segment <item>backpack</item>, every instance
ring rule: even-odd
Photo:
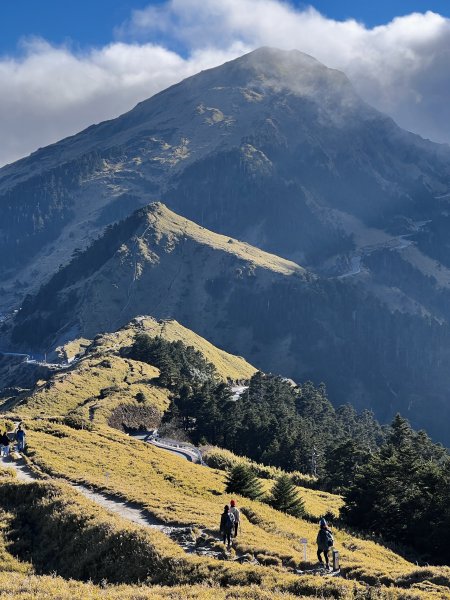
[[[233,514],[230,512],[228,512],[227,515],[225,523],[225,526],[227,530],[231,530],[232,529],[235,522],[235,518]]]
[[[327,530],[326,533],[327,537],[327,541],[328,547],[332,547],[334,545],[334,541],[333,536],[331,532],[332,531]]]

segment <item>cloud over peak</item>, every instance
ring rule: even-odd
[[[117,41],[103,47],[80,52],[68,47],[56,47],[39,38],[25,41],[20,57],[0,57],[0,129],[2,133],[0,164],[4,164],[95,122],[113,117],[131,108],[138,102],[183,78],[264,45],[288,49],[296,48],[313,56],[328,66],[345,71],[362,97],[378,109],[391,115],[401,126],[438,141],[450,141],[450,104],[448,100],[450,89],[450,20],[431,12],[397,17],[388,24],[369,29],[354,20],[338,21],[326,18],[311,7],[301,10],[278,0],[170,0],[163,4],[136,11],[116,32]]]

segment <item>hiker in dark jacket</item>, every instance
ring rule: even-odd
[[[18,449],[19,453],[23,451],[25,446],[25,433],[23,429],[22,430],[22,425],[20,424],[17,429],[15,436],[17,441]]]
[[[8,437],[6,432],[4,432],[0,437],[0,442],[1,456],[7,457],[9,455],[10,443],[9,437]]]
[[[334,542],[332,534],[328,527],[326,520],[322,517],[320,520],[320,529],[317,536],[317,544],[318,548],[317,552],[317,556],[320,564],[323,565],[322,554],[323,553],[325,560],[326,568],[329,569],[329,550],[333,545]]]
[[[230,513],[229,506],[225,504],[224,511],[221,516],[220,527],[220,532],[222,535],[224,545],[226,542],[229,550],[231,547],[231,537],[234,524],[234,516]]]

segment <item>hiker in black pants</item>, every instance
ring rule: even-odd
[[[317,536],[317,547],[318,545],[317,555],[320,565],[324,566],[323,565],[322,554],[323,553],[327,570],[329,569],[329,550],[334,544],[333,536],[331,532],[328,527],[326,520],[322,517],[320,520],[320,529]]]
[[[231,547],[231,537],[234,524],[234,516],[230,513],[228,504],[224,506],[224,511],[221,516],[220,527],[220,532],[222,535],[224,544],[227,543],[227,548],[230,549]]]

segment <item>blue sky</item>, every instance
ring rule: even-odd
[[[0,52],[15,52],[18,40],[24,37],[33,36],[42,37],[55,44],[61,44],[70,41],[81,46],[92,45],[104,45],[112,40],[114,28],[119,25],[128,18],[132,10],[143,8],[149,4],[148,0],[3,0],[0,4]]]
[[[131,11],[151,5],[163,4],[162,0],[4,0],[0,4],[0,54],[15,54],[18,49],[18,42],[23,38],[34,36],[41,37],[54,44],[71,44],[75,47],[101,46],[115,40],[114,30],[130,17]],[[354,17],[369,27],[387,23],[395,17],[414,12],[425,12],[429,10],[450,17],[450,0],[417,0],[413,1],[391,0],[317,0],[311,3],[319,12],[332,19],[341,20]],[[301,8],[309,4],[297,0],[289,3]],[[167,43],[172,44],[173,39]]]
[[[100,121],[113,118],[129,110],[139,102],[186,77],[233,59],[264,45],[290,50],[297,49],[315,57],[326,65],[346,73],[359,95],[374,107],[392,117],[404,128],[436,141],[450,142],[450,0],[407,1],[389,0],[316,0],[312,5],[298,0],[45,0],[0,0],[0,166]]]
[[[354,18],[363,22],[370,27],[377,25],[384,24],[388,22],[397,16],[402,16],[414,12],[422,12],[431,11],[436,12],[445,16],[450,16],[450,2],[447,0],[415,0],[411,1],[399,0],[319,0],[311,3],[315,8],[328,17],[340,20],[350,18]],[[302,4],[297,1],[297,5]]]

